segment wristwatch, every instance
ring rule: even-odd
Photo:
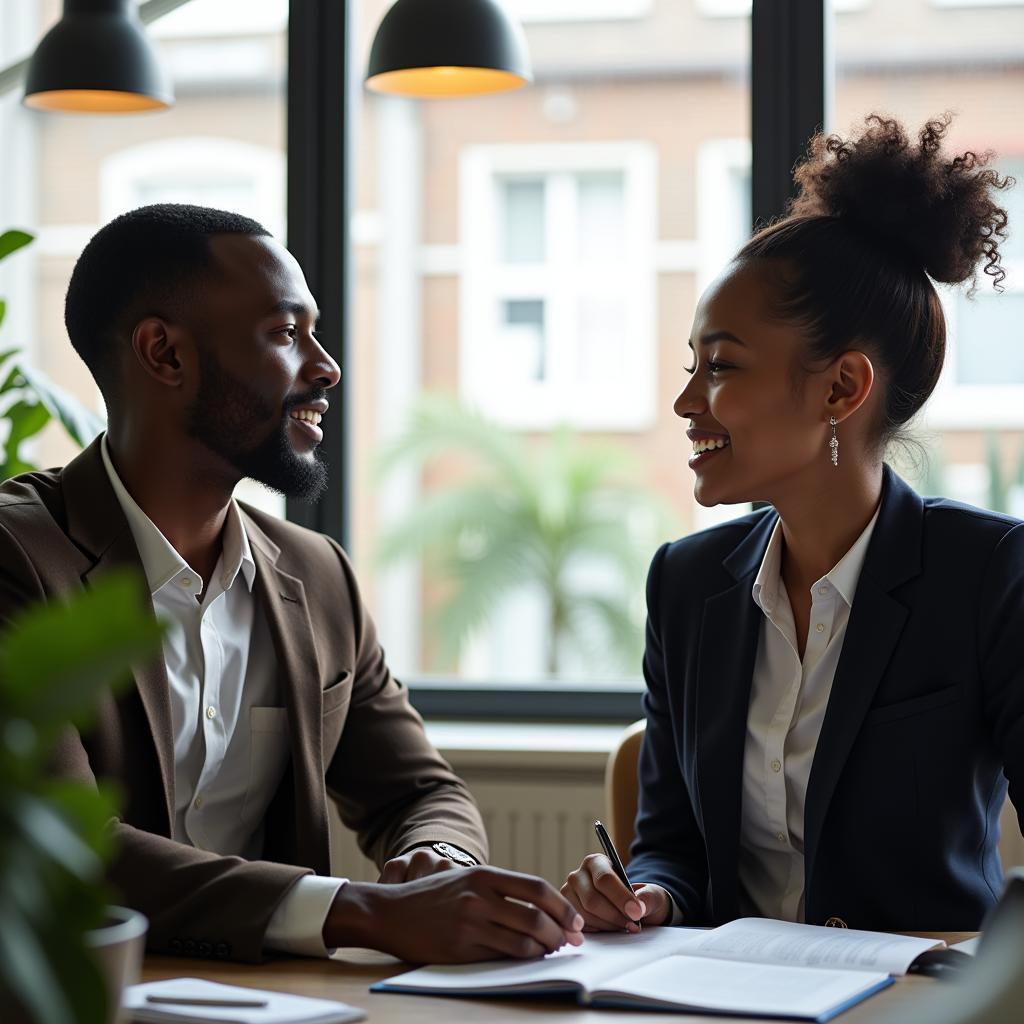
[[[431,848],[438,854],[461,866],[468,867],[472,867],[477,865],[477,861],[472,856],[460,849],[452,845],[445,842],[435,842],[430,844]]]

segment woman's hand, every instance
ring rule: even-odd
[[[583,916],[586,931],[639,931],[641,925],[660,925],[668,922],[672,915],[672,903],[668,893],[660,886],[642,883],[634,883],[631,890],[625,886],[615,873],[608,858],[603,855],[591,854],[586,857],[579,868],[571,873],[561,888],[561,893]]]

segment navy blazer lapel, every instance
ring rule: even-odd
[[[144,584],[145,573],[133,535],[108,478],[100,450],[102,434],[85,451],[66,466],[60,475],[67,518],[68,535],[85,557],[79,578],[84,585],[116,567],[135,570]],[[166,836],[170,836],[175,818],[174,767],[174,741],[166,667],[161,653],[145,664],[133,666],[133,675],[151,731],[163,787]],[[146,589],[149,614],[156,615]]]
[[[301,580],[285,572],[276,563],[281,551],[246,514],[245,523],[256,567],[256,590],[265,612],[278,661],[281,689],[288,715],[294,789],[294,802],[297,863],[311,867],[319,874],[330,875],[328,824],[322,744],[322,704],[321,673],[304,586]]]
[[[738,860],[741,814],[743,760],[751,685],[762,614],[752,599],[752,585],[778,516],[772,512],[764,515],[722,564],[737,582],[729,588],[705,599],[700,631],[696,701],[697,784],[708,857],[714,920],[728,919],[739,914],[738,883]]]
[[[921,572],[921,553],[924,507],[921,498],[886,465],[879,517],[865,558],[810,773],[805,806],[804,838],[806,891],[810,894],[816,851],[826,814],[841,772],[903,630],[908,614],[907,607],[891,596],[890,590]],[[812,920],[812,909],[808,905],[808,920]]]

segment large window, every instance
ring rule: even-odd
[[[357,243],[353,369],[358,375],[351,442],[354,477],[353,554],[393,666],[408,681],[439,677],[476,683],[639,681],[645,569],[658,543],[703,525],[709,518],[692,501],[684,427],[671,408],[683,380],[690,323],[699,289],[749,234],[749,17],[709,18],[693,4],[658,0],[511,0],[506,6],[523,19],[537,81],[522,92],[478,99],[416,103],[362,93],[353,233]],[[356,66],[364,66],[368,41],[387,4],[363,0],[358,9]]]

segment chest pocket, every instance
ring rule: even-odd
[[[289,743],[287,710],[282,707],[251,707],[249,714],[250,745],[249,754],[249,776],[245,799],[242,804],[241,817],[244,822],[254,828],[263,820],[266,810],[280,783],[289,754]]]
[[[352,672],[348,671],[341,674],[338,678],[322,691],[322,717],[326,717],[337,713],[349,705],[351,698],[351,692]]]

